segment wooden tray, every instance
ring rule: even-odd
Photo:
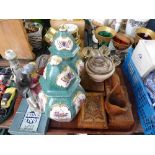
[[[78,133],[97,134],[133,134],[133,133],[135,129],[136,131],[137,127],[142,134],[142,130],[143,131],[140,125],[137,124],[139,124],[136,112],[135,111],[135,106],[131,106],[132,109],[124,116],[123,117],[121,116],[116,117],[107,122],[108,129],[105,125],[104,127],[98,124],[97,125],[95,129],[92,124],[89,125],[88,123],[84,124],[84,121],[81,121],[82,113],[82,111],[78,114],[72,122],[65,123],[61,123],[51,120],[49,127],[48,134],[67,134],[65,133],[72,134]],[[119,67],[116,71],[118,74],[120,78],[120,82],[126,94],[128,94],[127,89],[125,85],[124,78],[120,69]],[[109,87],[109,84],[106,84],[110,82],[111,81],[107,80],[105,82],[105,88]],[[134,111],[134,116],[133,118],[132,111]],[[127,121],[128,125],[124,125]],[[134,119],[136,119],[136,121],[134,124]],[[101,93],[97,93],[95,94],[99,94]],[[133,99],[132,102],[134,102]],[[107,119],[109,119],[108,116]],[[129,102],[131,103],[130,100]],[[102,124],[103,126],[103,123]]]

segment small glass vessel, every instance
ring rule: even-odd
[[[92,54],[87,60],[85,66],[87,72],[91,79],[92,79],[97,82],[101,82],[105,80],[111,76],[114,72],[115,70],[115,66],[112,60],[108,57],[103,54],[99,49],[94,49],[96,50],[93,50]]]
[[[105,75],[109,73],[113,70],[113,64],[109,58],[102,56],[99,56],[95,57],[90,57],[87,62],[87,66],[90,71],[96,73],[94,74]]]

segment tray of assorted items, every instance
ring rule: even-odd
[[[117,69],[114,74],[108,79],[104,81],[104,87],[105,87],[104,91],[100,90],[101,91],[92,91],[92,88],[88,89],[87,88],[86,96],[86,100],[84,104],[83,103],[79,114],[70,122],[62,122],[60,123],[56,121],[52,120],[50,121],[48,133],[61,132],[72,133],[78,133],[97,134],[95,133],[102,134],[133,134],[134,130],[135,122],[133,115],[132,109],[132,105],[129,99],[128,94],[127,88],[124,84],[123,78],[119,76],[123,76],[121,75],[123,74],[120,75],[120,68],[118,72]]]
[[[48,99],[45,105],[45,112],[51,120],[49,124],[48,134],[72,133],[103,134],[133,134],[134,120],[131,104],[129,100],[126,86],[121,84],[121,80],[120,79],[122,75],[117,74],[116,68],[124,57],[126,49],[132,44],[132,40],[126,36],[120,34],[115,41],[123,40],[127,42],[121,42],[114,47],[118,50],[113,57],[108,47],[111,44],[116,32],[110,28],[104,27],[97,29],[93,33],[98,40],[93,47],[86,47],[80,51],[79,47],[72,36],[67,33],[67,28],[62,24],[52,39],[53,43],[49,48],[50,53],[51,53],[48,65],[45,68],[43,76],[40,81],[41,87],[45,95]],[[83,62],[79,59],[79,55],[83,61]],[[123,55],[119,56],[121,52]],[[63,67],[68,66],[66,69]]]
[[[79,114],[70,122],[62,122],[60,123],[56,121],[52,120],[50,122],[48,134],[56,132],[57,134],[59,130],[66,132],[96,134],[96,133],[101,134],[131,134],[134,132],[133,129],[135,125],[135,121],[133,115],[132,109],[132,105],[129,99],[128,94],[127,88],[124,81],[122,72],[120,68],[116,66],[110,57],[105,54],[105,49],[95,49],[95,50],[91,48],[84,51],[85,61],[84,69],[81,75],[81,86],[85,89],[86,93],[86,99],[84,104],[82,104]]]

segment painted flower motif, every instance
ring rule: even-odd
[[[67,122],[68,120],[68,123],[71,119],[71,112],[69,108],[68,108],[66,104],[54,104],[52,107],[51,111],[50,112],[50,118],[56,120],[56,121],[65,122],[63,121]]]
[[[59,37],[55,40],[55,45],[58,50],[71,50],[73,47],[73,41],[68,37],[65,38]]]
[[[73,103],[75,107],[76,112],[77,114],[80,108],[81,103],[83,103],[83,102],[86,98],[85,94],[79,91],[78,91],[74,98],[73,99]]]
[[[73,101],[74,105],[80,104],[79,103],[84,101],[86,98],[85,94],[80,91],[79,90],[73,99]]]
[[[58,86],[63,87],[65,88],[69,86],[70,82],[75,78],[75,76],[70,67],[68,65],[62,72],[62,73],[58,75],[56,83]]]
[[[53,55],[50,59],[49,63],[52,65],[57,65],[61,63],[62,62],[62,58],[56,55]]]

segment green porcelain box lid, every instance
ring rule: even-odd
[[[63,58],[70,58],[75,56],[80,49],[80,47],[75,43],[75,39],[74,38],[71,34],[72,33],[67,32],[67,27],[63,25],[63,26],[60,27],[58,32],[55,35],[53,40],[54,40],[51,47],[49,48],[49,52],[50,51],[52,55],[57,55]]]

